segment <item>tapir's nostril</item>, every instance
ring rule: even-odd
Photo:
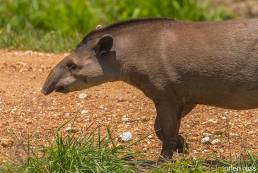
[[[42,94],[47,95],[51,93],[52,91],[53,93],[54,87],[53,85],[48,85],[44,84],[41,89],[41,93],[44,93]]]
[[[51,92],[49,92],[42,87],[41,89],[41,93],[45,95],[47,95]]]

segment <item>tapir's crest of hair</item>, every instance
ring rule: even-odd
[[[107,26],[97,25],[95,29],[87,34],[82,40],[76,47],[77,48],[78,48],[84,44],[86,44],[88,40],[92,39],[92,36],[103,31],[107,31],[111,30],[118,29],[121,27],[126,27],[135,24],[151,22],[168,21],[174,21],[176,20],[164,17],[159,17],[161,18],[151,18],[133,19],[125,21],[121,21]]]

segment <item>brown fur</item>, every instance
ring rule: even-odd
[[[85,88],[108,81],[122,80],[140,89],[150,98],[154,101],[157,112],[157,117],[155,123],[155,129],[158,137],[163,143],[161,155],[166,158],[172,157],[172,151],[177,149],[182,150],[183,139],[178,134],[181,118],[193,109],[196,104],[202,104],[215,106],[232,109],[249,109],[258,107],[258,20],[241,20],[221,22],[182,22],[159,18],[153,19],[135,20],[116,24],[94,31],[88,34],[77,47],[73,53],[58,64],[51,72],[43,88],[43,93],[48,94],[55,90],[62,92],[68,92]],[[76,65],[72,71],[70,67],[71,62]]]

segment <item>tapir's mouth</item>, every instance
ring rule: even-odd
[[[67,93],[70,91],[68,89],[63,86],[58,86],[57,88],[56,86],[55,92],[63,93]]]
[[[70,91],[68,89],[63,86],[58,86],[54,89],[49,90],[43,89],[41,91],[44,95],[48,95],[54,91],[56,92],[63,93],[67,93]]]

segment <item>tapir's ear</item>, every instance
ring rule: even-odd
[[[113,40],[112,35],[107,34],[103,36],[102,36],[98,42],[95,48],[96,53],[99,55],[101,55],[108,52],[112,48],[113,44]]]

